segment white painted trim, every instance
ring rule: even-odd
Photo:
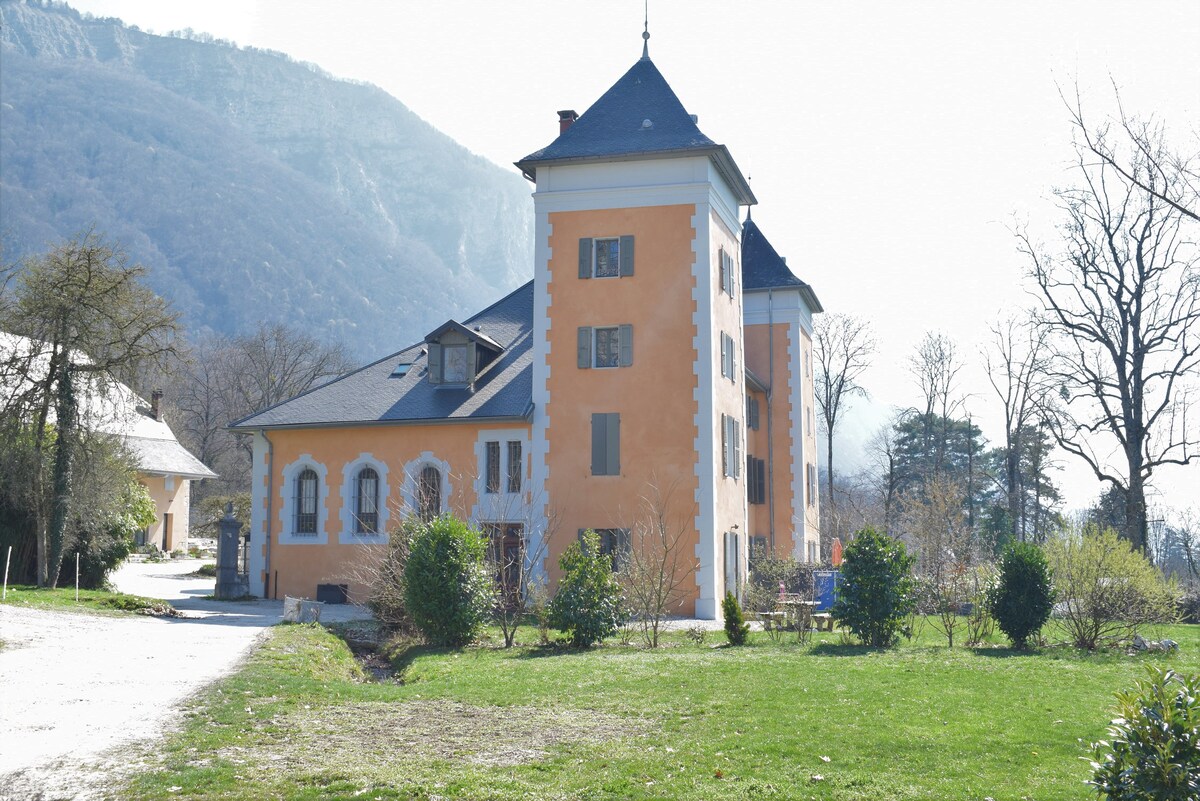
[[[328,540],[327,526],[328,522],[328,484],[327,477],[328,471],[325,465],[315,460],[311,454],[304,453],[283,468],[279,491],[282,501],[280,505],[280,530],[279,541],[280,545],[295,544],[327,544]],[[316,535],[294,533],[295,514],[294,501],[295,491],[294,482],[299,473],[306,467],[313,469],[318,478],[318,486]]]
[[[551,328],[549,284],[549,264],[553,255],[550,244],[553,228],[547,212],[540,204],[535,193],[535,240],[533,338],[533,366],[531,440],[528,458],[530,462],[530,481],[529,494],[533,507],[526,533],[526,555],[542,554],[541,563],[527,565],[530,577],[536,581],[546,581],[548,576],[546,563],[550,556],[548,547],[542,545],[549,522],[553,500],[547,492],[549,474],[547,430],[550,422],[547,410],[550,399],[549,381],[551,374],[549,333]]]
[[[341,500],[339,544],[385,544],[389,542],[390,494],[387,463],[364,451],[355,460],[343,465],[340,493]],[[355,531],[354,507],[355,503],[355,485],[359,471],[367,466],[376,470],[379,479],[378,518],[377,534],[362,534]]]
[[[441,477],[440,514],[452,508],[450,504],[453,488],[450,478],[450,467],[449,463],[436,457],[431,451],[424,451],[415,459],[404,465],[404,480],[402,490],[402,498],[404,505],[404,513],[406,517],[416,515],[419,510],[417,499],[420,474],[428,465],[437,468]]]
[[[255,431],[252,436],[251,518],[249,526],[250,542],[249,565],[249,594],[262,598],[265,590],[263,576],[266,566],[266,518],[268,467],[268,443],[261,431]]]
[[[694,443],[697,486],[694,498],[697,510],[694,522],[699,536],[695,554],[698,561],[695,580],[699,590],[695,611],[697,619],[718,620],[720,607],[718,596],[718,548],[724,545],[718,543],[715,534],[716,502],[714,489],[719,471],[719,461],[715,441],[713,401],[714,365],[714,333],[713,329],[710,252],[710,209],[705,201],[697,205],[692,221],[694,231],[692,275],[694,282],[692,297],[694,308],[692,320],[695,330],[693,345],[695,356],[693,367],[698,382],[692,396],[696,406],[694,421],[697,433]]]
[[[605,189],[548,191],[539,191],[534,194],[535,203],[540,210],[547,212],[582,211],[621,208],[637,208],[658,206],[707,204],[710,194],[708,185],[703,183],[668,186],[624,187]]]
[[[471,512],[471,522],[478,527],[485,522],[523,523],[528,529],[532,513],[530,508],[531,484],[526,467],[531,457],[530,431],[521,429],[480,430],[474,448],[477,470],[473,487],[476,500]],[[507,493],[507,450],[508,442],[521,442],[522,452],[522,487],[519,493]],[[489,440],[500,442],[501,473],[500,478],[500,491],[496,493],[486,493],[486,444]]]
[[[803,386],[802,345],[799,326],[791,323],[787,328],[789,422],[790,444],[792,463],[792,494],[793,554],[800,561],[807,561],[806,543],[807,539],[805,510],[807,505],[805,487],[807,470],[805,462],[803,428],[804,399]]]
[[[798,325],[812,337],[812,312],[804,301],[798,289],[777,289],[772,291],[773,301],[772,309],[768,311],[768,297],[766,292],[752,292],[744,295],[743,325],[766,325],[772,320],[777,324],[788,323]]]

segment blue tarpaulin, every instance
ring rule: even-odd
[[[815,608],[817,612],[827,612],[832,606],[836,598],[841,575],[839,570],[826,570],[824,571],[814,571],[814,599],[817,604]]]

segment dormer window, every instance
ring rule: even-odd
[[[475,382],[499,357],[503,350],[502,346],[477,327],[472,329],[454,321],[449,321],[426,337],[429,382],[450,387],[473,387]]]
[[[473,376],[468,376],[468,349],[474,345],[465,344],[461,345],[442,345],[442,375],[444,383],[457,383],[466,384]]]

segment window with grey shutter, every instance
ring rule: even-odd
[[[494,494],[499,492],[500,482],[500,443],[496,441],[489,441],[484,444],[486,449],[485,493]]]
[[[591,418],[592,428],[592,475],[620,475],[620,413],[594,413]]]
[[[628,367],[632,365],[633,361],[633,325],[619,325],[619,367]]]
[[[578,327],[577,354],[577,366],[581,369],[587,369],[592,367],[592,327]]]
[[[747,427],[752,430],[759,430],[760,426],[760,412],[758,399],[751,396],[747,395]]]
[[[732,452],[731,448],[732,442],[729,416],[723,414],[721,417],[722,441],[722,475],[729,478],[732,474]]]
[[[727,262],[725,250],[722,247],[719,252],[719,285],[722,292],[726,291]]]
[[[508,456],[507,492],[511,494],[521,492],[523,472],[522,445],[521,441],[511,441],[507,442]]]
[[[729,373],[729,338],[723,331],[721,334],[721,377],[728,377]]]
[[[730,364],[731,368],[729,377],[731,381],[737,383],[737,372],[738,370],[736,354],[736,342],[730,337],[729,347],[730,357]]]
[[[598,327],[593,328],[594,336],[594,368],[614,368],[620,366],[620,345],[619,338],[620,330],[618,326]]]
[[[618,238],[598,238],[593,240],[594,266],[593,277],[598,278],[618,277],[621,273],[621,263],[620,252],[622,240]]]
[[[620,276],[625,277],[634,276],[634,237],[631,235],[620,236],[619,248]]]
[[[592,276],[592,260],[593,240],[590,238],[581,238],[579,241],[579,264],[578,277],[582,279],[590,279]]]
[[[742,452],[741,447],[741,423],[735,418],[730,418],[732,430],[733,452],[732,456],[733,476],[737,480],[741,475]]]

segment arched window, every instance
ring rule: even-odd
[[[438,468],[434,466],[426,466],[421,472],[418,491],[418,512],[421,519],[427,522],[438,516],[441,511],[441,474]]]
[[[365,467],[357,473],[355,485],[355,533],[364,534],[373,534],[378,532],[379,516],[378,512],[379,504],[379,481],[378,474],[372,467]]]
[[[295,534],[317,534],[318,477],[315,471],[310,468],[306,468],[295,478]]]

